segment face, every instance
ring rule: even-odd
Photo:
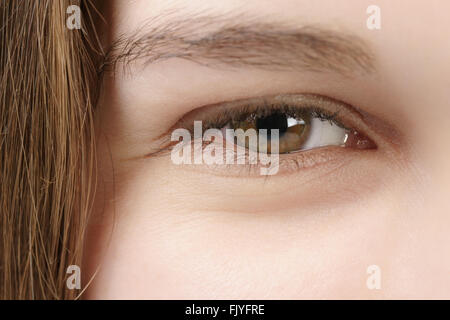
[[[97,113],[98,182],[93,215],[89,226],[83,275],[86,285],[95,274],[87,291],[86,298],[229,299],[375,298],[450,298],[450,143],[450,26],[448,1],[333,1],[329,0],[175,1],[116,0],[108,2],[104,12],[109,26],[104,35],[112,49]],[[279,155],[275,174],[261,175],[263,164],[175,163],[172,134],[177,128],[192,134],[194,144],[194,121],[201,121],[200,130],[218,129],[211,145],[221,142],[217,133],[226,133],[226,129],[278,129],[279,153],[270,151],[270,156]],[[249,151],[249,143],[227,138],[222,139]],[[367,9],[372,4],[378,5],[380,15],[375,11]],[[200,151],[207,150],[200,141]]]

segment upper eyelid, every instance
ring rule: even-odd
[[[191,128],[193,121],[204,120],[208,121],[208,117],[211,118],[219,114],[226,118],[231,116],[237,110],[244,113],[255,111],[259,108],[275,109],[280,108],[284,105],[289,105],[296,109],[307,108],[311,108],[321,110],[326,114],[332,115],[339,114],[342,118],[349,114],[353,114],[362,118],[362,114],[356,109],[344,102],[331,98],[320,95],[310,93],[296,94],[286,94],[269,96],[265,96],[218,103],[205,106],[195,109],[186,114],[176,122],[176,124],[168,131],[172,131],[177,128]],[[338,117],[332,117],[340,122]]]

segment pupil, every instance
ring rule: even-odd
[[[270,139],[270,134],[271,134],[270,130],[273,129],[278,129],[279,131],[279,135],[280,137],[287,131],[288,127],[288,123],[286,114],[278,113],[274,113],[268,116],[256,119],[256,127],[258,130],[263,129],[267,129],[268,136]]]

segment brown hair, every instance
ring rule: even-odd
[[[91,207],[95,164],[93,118],[93,111],[98,94],[99,76],[98,68],[102,55],[93,20],[96,8],[90,0],[23,0],[23,1],[0,1],[0,157],[0,299],[74,299],[80,292],[66,288],[67,270],[68,265],[81,265],[82,251],[87,218]],[[67,9],[70,5],[77,5],[82,9],[82,30],[71,30],[66,27]]]

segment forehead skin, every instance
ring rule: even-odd
[[[450,186],[450,40],[450,3],[444,0],[424,1],[304,1],[300,0],[216,1],[168,1],[116,0],[106,3],[107,37],[111,43],[125,34],[132,34],[150,19],[162,25],[172,16],[187,18],[200,15],[238,16],[249,21],[270,21],[296,27],[312,25],[355,36],[363,40],[373,54],[376,72],[344,78],[332,72],[276,72],[250,69],[234,70],[207,68],[188,61],[170,60],[144,67],[143,61],[137,61],[105,78],[103,95],[99,105],[98,117],[102,132],[98,142],[99,160],[99,190],[87,241],[84,283],[100,268],[87,293],[86,298],[256,298],[450,298],[450,232],[450,204],[448,197]],[[290,206],[288,201],[277,203],[275,196],[264,200],[262,190],[254,190],[251,183],[229,183],[242,189],[241,196],[228,197],[228,185],[204,174],[185,174],[161,160],[150,162],[127,162],[122,160],[148,152],[148,142],[168,130],[175,120],[197,107],[217,102],[255,96],[303,91],[328,95],[348,101],[395,127],[403,137],[396,151],[403,157],[397,162],[384,159],[370,162],[370,173],[357,192],[341,193],[353,201],[335,206],[326,199],[314,199],[314,207]],[[307,184],[297,185],[291,178],[273,184],[275,193],[295,195],[295,191],[310,196]],[[369,290],[366,285],[369,265],[379,265],[382,273],[382,290]],[[366,8],[373,3],[381,8],[381,30],[368,30]],[[257,216],[253,213],[265,207],[273,211]],[[365,171],[369,163],[361,163],[360,170]]]

